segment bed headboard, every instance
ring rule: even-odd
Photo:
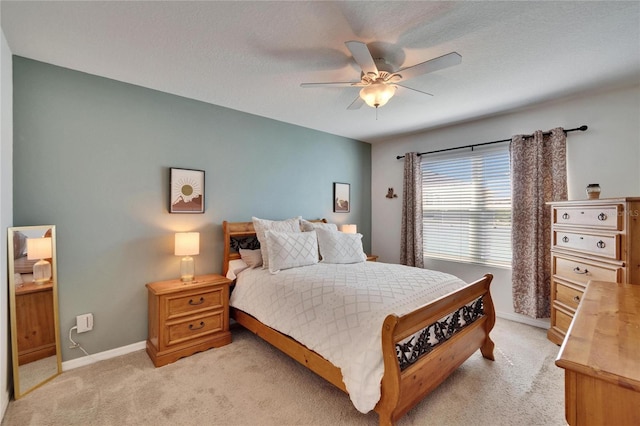
[[[249,249],[254,250],[260,248],[260,244],[257,238],[255,230],[252,222],[233,222],[223,221],[223,236],[224,249],[222,271],[223,276],[227,275],[229,261],[236,259],[240,259],[239,249]],[[327,223],[326,219],[319,219],[315,220],[309,220],[309,222],[323,223]]]

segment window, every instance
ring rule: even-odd
[[[422,160],[424,256],[432,258],[502,266],[511,266],[511,191],[509,145],[489,148],[471,151],[424,156]]]

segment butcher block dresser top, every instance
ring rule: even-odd
[[[590,281],[571,324],[555,364],[565,370],[565,389],[566,417],[569,425],[640,425],[640,285],[594,281]]]
[[[571,327],[558,356],[556,364],[560,367],[598,378],[640,392],[640,285],[613,283],[598,281],[590,281]]]

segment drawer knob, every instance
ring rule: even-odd
[[[576,296],[573,297],[573,301],[578,302],[580,302],[580,297],[576,295]]]
[[[199,301],[195,302],[194,301],[193,299],[190,299],[188,303],[190,304],[188,305],[196,306],[201,304],[204,303],[204,298],[202,297],[200,297]]]
[[[596,243],[596,244],[598,248],[602,248],[601,249],[606,247],[606,245],[604,241],[600,240]]]
[[[601,213],[596,217],[601,221],[605,221],[607,219],[607,215],[605,213]]]
[[[577,274],[588,274],[588,270],[585,268],[583,272],[580,268],[581,267],[576,267],[572,270]]]
[[[569,214],[565,212],[562,216],[562,218],[566,220],[569,219]]]
[[[570,241],[569,240],[568,236],[564,236],[562,239],[562,241],[566,243]]]
[[[193,324],[190,324],[189,327],[190,330],[198,330],[203,328],[205,324],[202,320],[199,325],[200,326],[194,327]]]

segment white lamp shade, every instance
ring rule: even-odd
[[[396,90],[396,86],[379,82],[375,82],[362,88],[360,92],[360,96],[369,106],[377,108],[386,104],[394,95]]]
[[[47,259],[52,257],[52,243],[50,237],[45,237],[41,238],[27,238],[27,258],[30,260],[34,260]]]
[[[344,224],[340,226],[340,228],[341,232],[346,233],[354,234],[357,233],[357,225],[353,224]]]
[[[187,232],[183,233],[175,233],[175,256],[186,256],[195,255],[199,254],[199,232]]]

